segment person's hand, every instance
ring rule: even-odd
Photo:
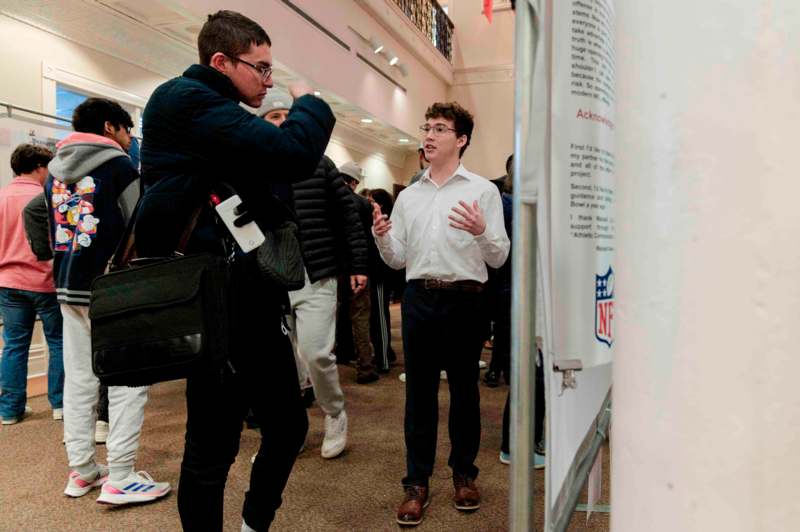
[[[242,227],[246,225],[255,220],[255,211],[248,209],[248,205],[244,202],[242,202],[234,209],[234,213],[237,217],[233,221],[234,226],[238,227]]]
[[[481,235],[485,231],[486,225],[484,217],[477,201],[473,201],[472,206],[463,201],[459,201],[460,208],[457,206],[452,208],[452,211],[459,216],[449,215],[448,217],[450,221],[450,226],[470,233],[475,236]]]
[[[357,294],[366,288],[368,280],[367,276],[363,275],[350,275],[350,282],[351,288],[353,295]]]
[[[391,222],[386,215],[381,212],[381,208],[377,203],[373,203],[373,230],[376,236],[381,237],[388,233],[391,228]]]
[[[313,88],[305,83],[301,82],[297,82],[288,85],[288,90],[290,94],[295,100],[305,95],[313,93]]]

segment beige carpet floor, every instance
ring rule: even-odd
[[[393,516],[403,494],[399,483],[404,473],[403,417],[404,385],[397,379],[402,367],[398,366],[374,385],[356,385],[354,368],[339,366],[350,424],[348,449],[338,459],[324,460],[318,455],[323,435],[323,416],[316,404],[309,412],[310,428],[305,451],[300,454],[284,494],[284,502],[271,529],[279,531],[368,531],[399,530]],[[28,401],[35,413],[17,425],[0,427],[0,531],[144,531],[163,532],[180,530],[175,493],[148,505],[113,508],[95,503],[97,491],[76,500],[62,495],[68,470],[62,440],[62,424],[52,420],[46,398],[39,396]],[[498,462],[502,414],[508,386],[491,389],[481,384],[482,442],[477,464],[481,471],[478,482],[482,495],[481,509],[473,514],[460,514],[451,505],[452,485],[446,462],[449,449],[446,424],[449,403],[446,385],[440,390],[440,427],[436,469],[431,482],[432,502],[418,531],[499,531],[508,529],[508,494],[509,468]],[[169,481],[176,490],[183,445],[185,410],[182,381],[152,386],[136,468],[146,470],[159,481]],[[243,495],[249,478],[250,458],[259,446],[259,433],[244,429],[239,456],[230,471],[225,498],[225,531],[240,530]],[[596,513],[587,521],[584,513],[576,512],[569,531],[608,531],[608,515]],[[542,530],[543,510],[543,472],[535,472],[537,530]],[[393,305],[395,351],[403,357],[397,320],[399,309]],[[604,452],[604,489],[600,502],[608,502],[608,452]],[[103,445],[97,447],[100,462],[106,459]],[[490,351],[484,351],[484,360],[490,360]]]

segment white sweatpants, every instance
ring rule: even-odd
[[[91,326],[87,306],[61,304],[63,319],[63,353],[65,377],[63,407],[65,444],[70,468],[75,469],[93,465],[95,461],[95,433],[96,411],[99,394],[99,381],[92,371],[91,352]],[[144,407],[147,401],[148,387],[133,388],[112,386],[108,388],[109,408],[109,432],[106,444],[109,467],[118,470],[133,468],[144,416]]]
[[[337,294],[337,277],[328,277],[311,284],[306,271],[305,278],[305,285],[302,289],[289,292],[292,311],[289,321],[291,330],[290,335],[298,367],[298,373],[301,389],[309,378],[314,388],[315,396],[323,411],[327,414],[336,417],[344,409],[344,398],[339,379],[336,358],[332,353],[335,342]]]

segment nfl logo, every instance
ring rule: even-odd
[[[595,322],[595,333],[596,339],[610,347],[613,342],[613,332],[612,328],[613,316],[614,290],[614,275],[610,265],[605,275],[596,275]]]

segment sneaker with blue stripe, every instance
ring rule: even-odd
[[[115,481],[107,480],[103,485],[100,495],[97,500],[98,503],[119,505],[149,502],[164,496],[170,491],[170,487],[169,483],[163,483],[155,482],[153,478],[147,473],[143,471],[139,471],[130,475],[125,479],[121,481]]]
[[[102,486],[108,480],[108,467],[98,464],[96,470],[82,476],[76,469],[69,473],[67,486],[64,491],[65,495],[72,497],[80,497],[86,494],[94,488]]]

